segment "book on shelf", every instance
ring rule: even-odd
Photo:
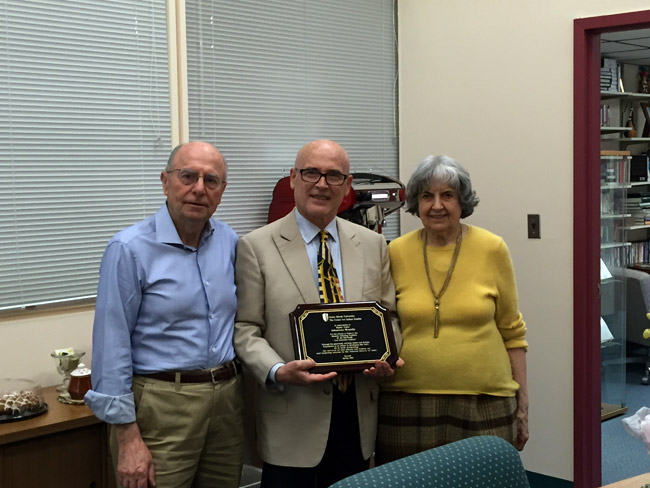
[[[601,150],[600,153],[601,156],[628,156],[631,154],[630,151],[616,150]]]
[[[635,199],[639,199],[639,201],[650,201],[650,192],[628,192],[628,201]]]
[[[620,66],[615,59],[601,58],[600,83],[601,91],[607,91],[614,92],[621,91],[620,88],[619,80],[621,76]]]
[[[626,250],[626,266],[650,272],[650,241],[636,241],[630,243]]]
[[[601,127],[609,127],[610,125],[610,106],[607,104],[603,104],[605,105],[601,105],[600,112],[600,121]]]
[[[632,214],[631,216],[626,218],[626,225],[649,225],[650,223],[650,214]]]
[[[630,182],[647,182],[649,178],[648,157],[645,155],[633,155],[630,160]]]
[[[642,208],[637,208],[626,206],[626,212],[631,215],[627,218],[639,220],[639,219],[644,220],[650,217],[650,209]]]

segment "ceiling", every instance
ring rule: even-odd
[[[640,30],[634,30],[601,34],[601,49],[602,57],[614,59],[620,62],[638,65],[650,66],[650,29],[644,29]]]

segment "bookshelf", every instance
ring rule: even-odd
[[[638,151],[647,151],[650,143],[650,127],[647,122],[649,116],[643,112],[648,110],[646,105],[650,103],[650,94],[626,92],[601,92],[601,143],[606,144],[613,144],[618,147],[608,146],[609,149],[625,148],[630,145],[639,145]]]
[[[627,186],[627,194],[636,197],[640,194],[650,194],[650,165],[648,158],[650,151],[650,94],[629,92],[603,91],[601,95],[601,149],[614,157],[619,154],[631,156],[627,180],[619,182]],[[627,234],[626,259],[628,265],[650,262],[650,206],[636,206],[631,199],[627,211],[625,230]],[[644,214],[648,218],[641,218]]]
[[[600,206],[601,223],[600,227],[601,235],[601,258],[608,267],[625,267],[627,263],[627,254],[626,249],[631,245],[627,238],[627,232],[635,221],[635,214],[629,211],[627,199],[628,192],[632,187],[629,181],[629,175],[630,155],[629,151],[611,150],[602,150],[601,155],[601,166],[600,189],[601,193]]]

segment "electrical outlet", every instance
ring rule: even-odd
[[[528,232],[528,238],[541,238],[540,223],[540,214],[528,214],[527,224]]]

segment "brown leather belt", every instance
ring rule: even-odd
[[[140,375],[140,376],[168,382],[175,382],[177,373],[180,375],[179,383],[216,383],[220,381],[226,381],[241,373],[241,364],[235,360],[210,370],[192,371],[168,372],[160,372]]]

